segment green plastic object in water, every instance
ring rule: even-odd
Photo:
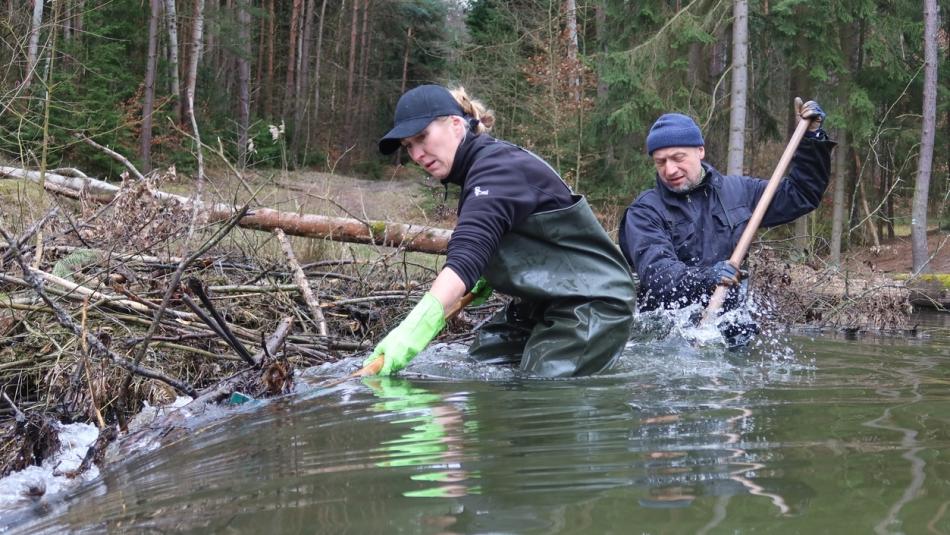
[[[228,400],[228,405],[240,405],[254,400],[254,398],[243,393],[235,391],[231,395]]]

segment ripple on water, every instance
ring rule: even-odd
[[[950,362],[943,345],[876,345],[844,340],[789,338],[733,351],[717,346],[695,346],[668,334],[633,338],[613,368],[598,376],[569,380],[544,380],[520,376],[509,369],[480,366],[465,358],[463,347],[437,345],[414,361],[406,377],[357,379],[326,390],[312,387],[326,377],[342,377],[359,367],[359,358],[308,371],[311,389],[280,399],[242,407],[229,418],[194,430],[180,441],[105,468],[100,478],[46,507],[10,532],[35,533],[126,531],[269,533],[410,531],[420,533],[516,532],[521,533],[593,533],[634,529],[645,532],[811,532],[816,525],[829,532],[873,532],[878,525],[901,525],[905,532],[949,531],[943,511],[950,465],[942,454],[950,444],[950,426],[946,416]]]

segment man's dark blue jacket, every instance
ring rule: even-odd
[[[619,228],[620,247],[625,257],[639,277],[638,302],[640,312],[659,308],[675,308],[708,301],[717,278],[710,268],[716,263],[729,258],[767,184],[767,180],[743,176],[725,176],[703,161],[706,174],[700,185],[686,193],[671,192],[657,176],[656,187],[641,194],[626,210]],[[766,227],[788,223],[816,208],[829,182],[831,149],[836,145],[822,133],[816,138],[803,138],[792,160],[789,173],[782,182],[761,223]]]

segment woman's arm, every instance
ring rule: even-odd
[[[440,303],[445,311],[459,301],[466,291],[466,286],[463,280],[449,267],[445,267],[441,271],[432,285],[430,292]]]

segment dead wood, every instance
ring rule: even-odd
[[[347,242],[397,247],[410,251],[444,254],[452,233],[450,230],[424,226],[381,221],[362,221],[358,219],[286,212],[265,208],[256,208],[239,220],[238,225],[244,228],[270,232],[278,228],[290,235]],[[80,196],[98,202],[109,202],[119,194],[119,187],[91,178],[79,178],[47,173],[43,182],[46,189],[55,193],[69,192],[70,196]],[[149,192],[157,200],[182,206],[194,206],[211,222],[228,220],[238,211],[237,207],[221,203],[207,203],[160,191],[154,190]],[[0,167],[0,176],[40,182],[39,172],[9,167]]]

